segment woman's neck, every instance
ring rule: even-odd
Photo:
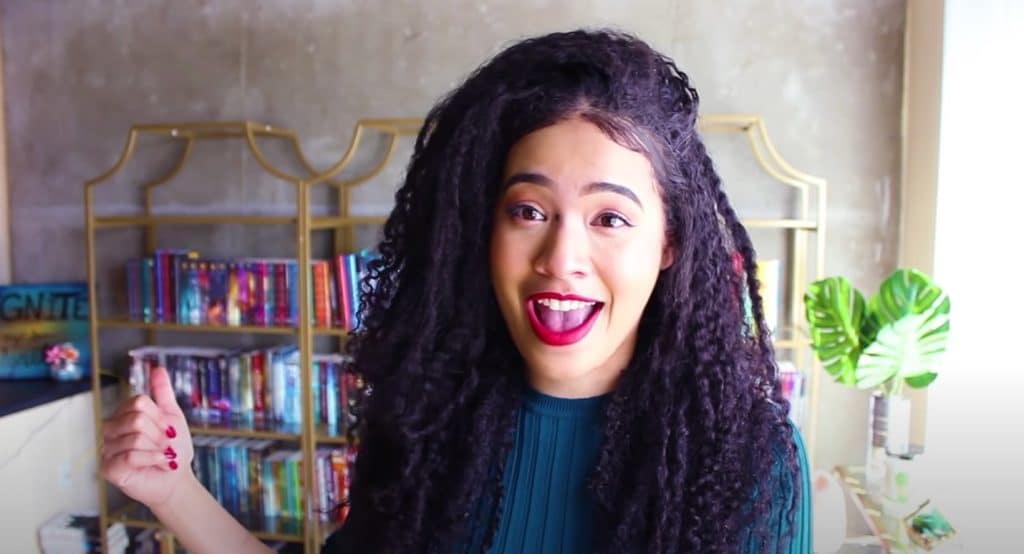
[[[527,370],[526,375],[527,383],[533,390],[552,397],[572,399],[579,398],[588,398],[600,396],[607,394],[614,390],[618,380],[619,374],[608,376],[590,374],[571,379],[556,379]]]

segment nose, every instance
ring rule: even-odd
[[[561,217],[555,217],[555,224],[550,226],[549,231],[534,261],[534,268],[537,273],[554,278],[575,278],[586,276],[590,270],[589,246],[585,230],[579,225],[571,224]]]

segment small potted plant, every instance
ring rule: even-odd
[[[53,378],[62,381],[68,381],[77,380],[82,377],[84,372],[79,362],[79,353],[72,343],[65,342],[51,346],[45,350],[45,361],[50,367],[50,373]]]
[[[872,446],[885,448],[892,455],[906,455],[909,450],[909,400],[902,396],[904,385],[914,388],[926,387],[938,377],[940,362],[948,341],[950,302],[947,294],[925,274],[913,269],[898,269],[882,283],[878,293],[869,301],[843,277],[831,277],[811,283],[804,298],[812,346],[827,372],[842,384],[875,390],[871,403],[872,427]]]

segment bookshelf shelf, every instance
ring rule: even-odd
[[[312,218],[310,226],[311,230],[330,230],[353,225],[368,224],[380,225],[386,222],[388,216],[346,216],[316,217]]]
[[[294,335],[299,332],[299,328],[295,327],[275,326],[255,326],[247,325],[243,326],[223,325],[198,325],[171,323],[150,323],[123,318],[99,319],[97,325],[102,328],[132,328],[156,331],[173,331],[207,333],[230,333],[251,334]],[[348,334],[343,328],[334,328],[314,327],[312,331],[314,335],[344,337]]]
[[[95,218],[95,228],[100,229],[126,227],[153,226],[184,225],[215,225],[228,224],[251,225],[293,225],[297,223],[297,218],[290,216],[270,216],[226,214],[206,214],[202,215],[137,215],[103,216]]]
[[[324,538],[337,525],[323,522],[315,509],[321,497],[317,484],[320,447],[339,447],[349,445],[348,439],[319,424],[313,389],[321,375],[314,375],[314,336],[341,347],[349,333],[343,328],[317,327],[313,320],[322,321],[319,305],[298,301],[297,326],[257,326],[199,325],[147,322],[128,318],[121,314],[100,318],[97,290],[98,276],[111,273],[98,270],[97,237],[104,229],[141,228],[146,256],[153,256],[158,250],[157,234],[182,226],[257,225],[281,227],[284,235],[294,239],[297,298],[314,298],[313,238],[323,238],[319,231],[331,231],[329,244],[335,260],[339,254],[356,251],[355,226],[384,224],[386,215],[351,215],[352,191],[381,173],[392,158],[399,138],[417,135],[423,120],[418,118],[364,119],[356,123],[348,149],[337,162],[322,171],[314,168],[302,150],[297,135],[289,129],[247,121],[203,122],[133,125],[119,158],[109,170],[85,182],[85,228],[90,324],[90,345],[93,355],[93,404],[96,429],[101,429],[105,410],[100,392],[100,360],[104,359],[99,338],[102,330],[132,329],[145,331],[148,344],[159,346],[160,332],[180,332],[262,337],[290,336],[297,347],[298,387],[298,398],[288,397],[287,403],[301,408],[301,424],[283,424],[191,417],[188,427],[195,437],[201,437],[208,452],[215,448],[263,448],[286,457],[296,477],[305,511],[303,519],[237,517],[257,538],[302,543],[304,552],[318,552]],[[218,140],[242,140],[264,172],[289,184],[295,199],[293,213],[252,214],[162,213],[154,207],[154,193],[178,175],[198,143]],[[176,164],[169,171],[140,184],[141,204],[135,213],[96,213],[95,191],[120,172],[135,152],[136,139],[143,135],[155,135],[182,147]],[[161,528],[160,524],[146,508],[136,503],[115,511],[109,508],[106,485],[98,492],[101,529],[117,521],[133,527]],[[282,140],[293,147],[301,171],[290,172],[269,161],[257,139]],[[347,170],[368,134],[384,135],[386,146],[372,167],[361,172]],[[328,211],[312,216],[311,195],[322,187],[328,188]],[[175,538],[163,532],[162,552],[175,552]],[[270,441],[299,445],[279,451]],[[97,432],[97,452],[103,436]]]
[[[349,438],[327,429],[327,427],[323,425],[317,426],[316,441],[318,444],[331,445],[346,445],[350,444]]]
[[[273,540],[300,543],[304,542],[304,521],[286,517],[270,518],[255,517],[244,514],[232,514],[258,538],[265,540]],[[137,502],[130,502],[116,510],[110,512],[110,518],[112,522],[122,522],[126,527],[141,528],[162,528],[161,524],[147,507]]]
[[[781,339],[773,342],[774,346],[776,350],[786,350],[806,348],[810,346],[811,342],[805,339]]]
[[[302,425],[291,423],[263,422],[255,421],[235,421],[229,420],[219,421],[208,419],[193,418],[189,418],[189,428],[193,435],[202,435],[292,441],[298,441],[302,439]]]
[[[818,229],[818,225],[815,221],[795,219],[747,219],[741,221],[744,226],[748,228],[775,229],[796,229],[808,231],[814,231]]]

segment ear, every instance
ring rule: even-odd
[[[664,270],[670,267],[674,263],[676,256],[676,249],[666,240],[663,246],[663,248],[660,269]]]

